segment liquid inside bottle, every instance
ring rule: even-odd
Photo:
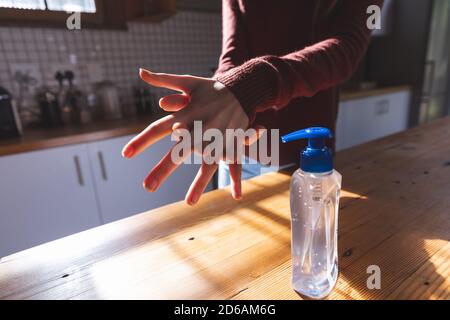
[[[308,173],[299,169],[294,173],[291,183],[291,218],[292,242],[291,246],[292,252],[292,286],[300,294],[316,299],[324,298],[331,292],[337,282],[338,273],[337,234],[339,200],[342,176],[335,170],[325,173]]]

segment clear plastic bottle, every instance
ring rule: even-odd
[[[309,139],[308,147],[302,152],[300,168],[292,176],[290,196],[291,212],[291,224],[292,236],[291,240],[292,260],[292,286],[300,294],[316,299],[324,298],[331,292],[337,282],[338,270],[337,237],[339,201],[342,177],[337,171],[333,169],[331,151],[325,146],[324,139],[332,136],[327,128],[307,128],[282,137],[283,142],[288,142],[300,139]]]
[[[338,271],[337,236],[339,199],[341,183],[341,175],[335,170],[325,173],[307,173],[299,169],[294,173],[291,183],[291,201],[292,255],[292,286],[298,292],[312,298],[322,298],[328,295],[334,287],[337,281]]]

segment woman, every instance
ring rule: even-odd
[[[246,129],[250,127],[264,127],[270,129],[279,129],[281,134],[312,126],[324,126],[334,130],[337,116],[338,96],[336,86],[350,77],[368,47],[371,31],[367,26],[367,8],[372,5],[382,6],[384,0],[286,0],[282,1],[264,0],[223,0],[223,48],[216,74],[212,79],[183,75],[156,74],[146,70],[140,70],[140,77],[150,85],[176,90],[182,93],[166,96],[160,100],[160,107],[174,113],[153,123],[124,147],[123,155],[129,159],[177,128],[191,129],[193,121],[202,121],[204,128],[216,128],[223,132],[227,129]],[[186,196],[186,203],[195,205],[219,166],[215,164],[203,163]],[[151,192],[155,191],[176,168],[178,164],[171,161],[170,151],[144,180],[144,186]],[[237,200],[242,196],[241,186],[242,164],[229,164],[229,173],[233,198]],[[298,161],[299,144],[280,145],[280,166]]]

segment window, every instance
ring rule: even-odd
[[[46,2],[49,10],[56,11],[84,12],[89,13],[96,13],[96,5],[94,0],[73,0],[69,1],[59,0],[47,0]]]
[[[45,0],[0,0],[0,7],[5,8],[27,9],[34,10],[45,10],[46,8]]]
[[[96,13],[96,5],[95,0],[0,0],[0,8],[18,9],[35,10],[63,11],[68,12],[73,12]]]
[[[62,28],[66,28],[66,22],[70,12],[81,12],[81,16],[82,28],[109,28],[126,30],[125,0],[25,0],[0,0],[0,25],[36,26],[40,26]]]

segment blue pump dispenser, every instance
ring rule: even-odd
[[[286,135],[281,138],[283,143],[294,141],[301,139],[308,139],[308,146],[302,151],[301,156],[300,167],[304,172],[321,173],[332,171],[333,167],[332,152],[325,144],[325,139],[331,138],[333,137],[329,129],[321,127],[313,127],[294,132]]]

